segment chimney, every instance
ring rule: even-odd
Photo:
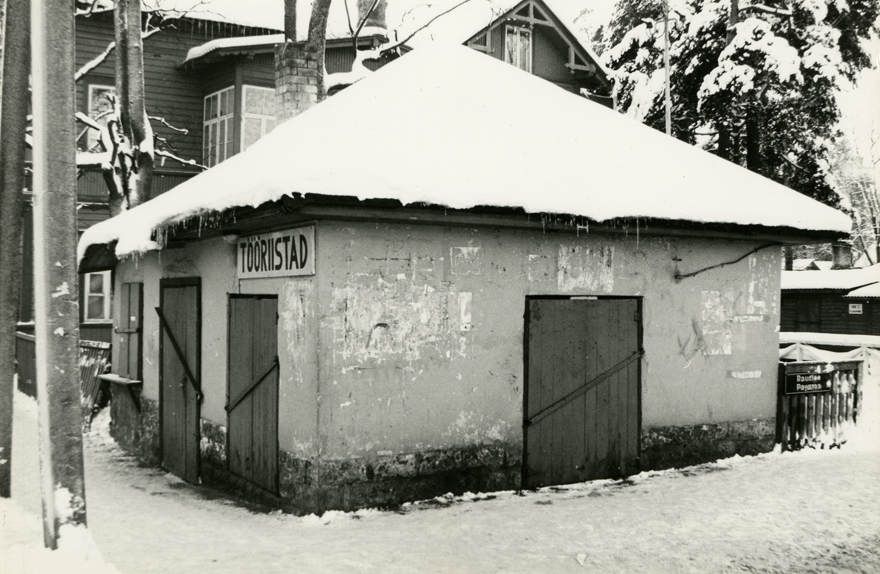
[[[841,269],[847,269],[852,268],[853,262],[852,250],[850,245],[846,243],[834,243],[832,246],[832,269],[836,270]]]
[[[387,4],[386,0],[379,0],[375,8],[365,22],[364,28],[379,28],[385,31],[387,36],[387,28],[385,15]],[[359,21],[363,18],[373,4],[374,0],[358,0],[358,9]]]
[[[281,121],[296,116],[316,104],[318,100],[318,55],[316,51],[310,50],[305,42],[289,42],[275,46],[276,107],[278,120]]]

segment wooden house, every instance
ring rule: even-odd
[[[774,442],[781,244],[827,241],[845,235],[851,222],[839,212],[471,49],[417,49],[328,100],[279,126],[253,147],[145,204],[86,230],[79,247],[84,272],[106,257],[116,257],[114,316],[121,322],[114,340],[113,433],[120,445],[188,480],[226,484],[284,507],[310,511],[389,504],[455,491],[527,488],[609,477],[769,450]],[[335,143],[368,141],[343,152]]]
[[[880,335],[880,302],[877,298],[877,286],[880,282],[880,264],[860,269],[836,269],[821,271],[782,271],[782,301],[780,325],[781,331],[793,333],[801,332],[858,335]]]
[[[281,2],[266,8],[222,1],[186,3],[161,0],[155,3],[163,10],[144,13],[145,28],[159,29],[144,40],[144,70],[147,107],[153,130],[160,139],[157,148],[172,152],[183,161],[158,157],[150,197],[164,193],[201,171],[198,165],[210,167],[246,149],[276,124],[274,48],[281,40]],[[429,30],[434,38],[462,42],[500,59],[511,61],[499,44],[510,30],[517,30],[521,56],[514,63],[571,91],[588,90],[593,94],[608,94],[609,80],[594,55],[541,0],[504,3],[506,10],[493,12],[494,4],[476,1],[464,11],[434,22]],[[99,2],[96,10],[76,17],[76,66],[82,73],[76,85],[77,110],[99,120],[115,90],[115,54],[111,48],[114,38],[112,3]],[[83,126],[79,139],[78,232],[109,217],[108,194],[100,168],[101,158],[98,133]],[[109,342],[111,338],[112,260],[108,260],[105,269],[81,276],[81,339]],[[326,65],[328,73],[349,72],[356,58],[341,5],[336,6],[328,34]],[[33,315],[32,234],[29,204],[25,209],[24,271],[22,276],[21,331],[30,332]],[[370,29],[359,37],[358,50],[373,48],[388,42],[387,31]],[[364,64],[373,71],[394,57],[390,54]],[[447,20],[454,24],[451,29],[445,28]]]

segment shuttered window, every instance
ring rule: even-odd
[[[114,369],[115,373],[123,377],[135,380],[141,380],[142,366],[142,346],[141,329],[143,309],[142,304],[143,283],[123,283],[121,287],[120,300],[120,314],[116,331],[118,335],[119,347]]]

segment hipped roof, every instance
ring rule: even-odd
[[[244,206],[256,206],[294,193],[399,200],[403,205],[418,203],[465,209],[481,206],[520,208],[528,213],[568,214],[600,222],[617,218],[648,218],[846,233],[852,224],[846,215],[771,181],[672,138],[500,61],[459,45],[417,49],[306,112],[286,122],[245,151],[148,202],[86,230],[80,242],[80,257],[89,245],[115,242],[118,257],[160,247],[150,239],[154,231],[192,217]]]

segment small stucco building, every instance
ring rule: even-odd
[[[188,480],[224,483],[290,508],[312,511],[389,504],[455,491],[528,488],[610,477],[770,449],[774,443],[781,244],[834,240],[851,226],[845,215],[500,62],[461,47],[417,50],[278,128],[242,153],[154,200],[88,230],[79,245],[83,269],[114,267],[113,433],[122,446]]]

